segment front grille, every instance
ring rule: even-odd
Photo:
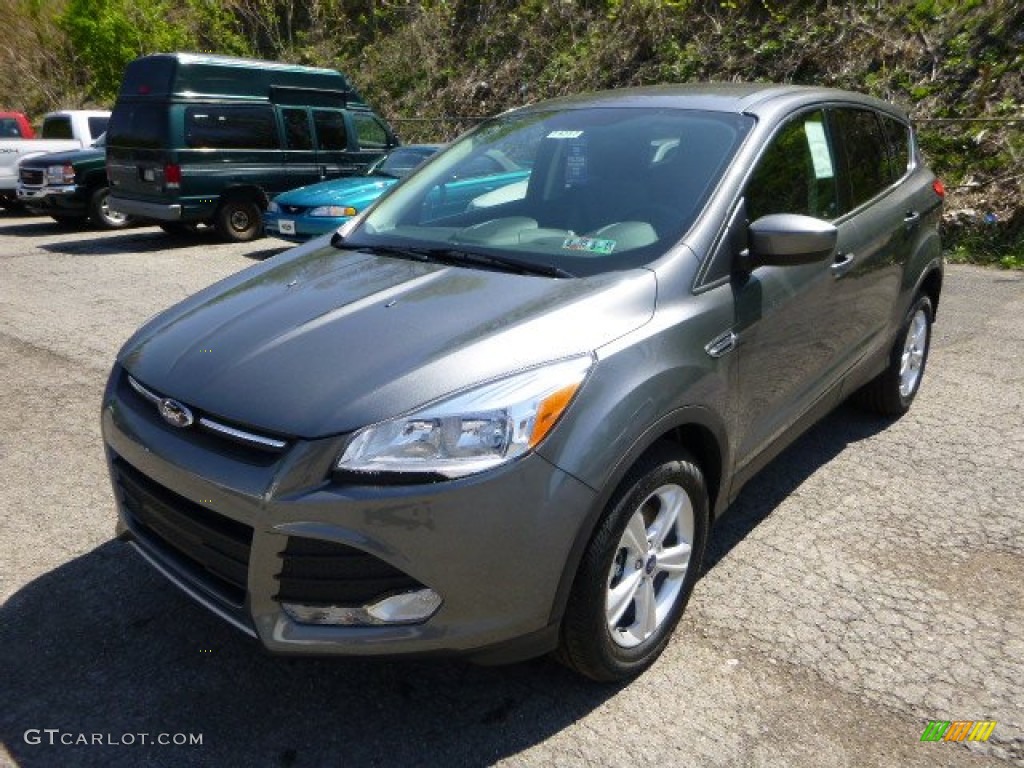
[[[130,529],[139,538],[217,596],[239,608],[244,604],[253,531],[251,527],[218,514],[171,491],[142,474],[118,457],[113,463],[115,483]]]
[[[307,210],[308,206],[297,205],[293,205],[281,204],[280,207],[282,212],[286,213],[290,215],[297,215],[302,213]]]
[[[392,594],[423,589],[424,585],[398,569],[368,553],[339,543],[292,536],[281,554],[283,566],[278,578],[280,585],[279,593],[275,597],[277,601],[312,605],[361,606]]]
[[[19,180],[26,185],[39,186],[44,183],[44,170],[25,168],[20,168],[19,173]]]

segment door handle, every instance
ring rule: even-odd
[[[846,274],[854,265],[856,257],[854,253],[841,253],[836,255],[835,259],[830,269],[834,277],[839,278]]]

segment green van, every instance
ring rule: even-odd
[[[399,142],[388,124],[375,114],[344,75],[334,70],[203,54],[178,53],[143,56],[128,64],[107,133],[107,171],[111,187],[110,209],[160,224],[165,231],[179,233],[195,229],[200,224],[213,224],[222,239],[245,242],[262,234],[261,214],[274,194],[317,181],[359,173]]]

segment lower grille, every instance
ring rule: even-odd
[[[279,575],[280,589],[274,600],[309,605],[361,606],[389,595],[421,589],[425,586],[407,574],[366,552],[338,543],[300,537],[290,537],[285,549],[281,554],[283,566]]]
[[[186,499],[156,483],[120,459],[113,461],[115,483],[129,526],[133,533],[221,599],[237,607],[244,605],[253,532],[251,527],[225,517]]]

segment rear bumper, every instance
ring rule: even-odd
[[[111,210],[124,214],[144,219],[172,222],[182,221],[183,206],[179,204],[170,204],[154,203],[119,197],[112,195],[108,199],[108,204]]]

